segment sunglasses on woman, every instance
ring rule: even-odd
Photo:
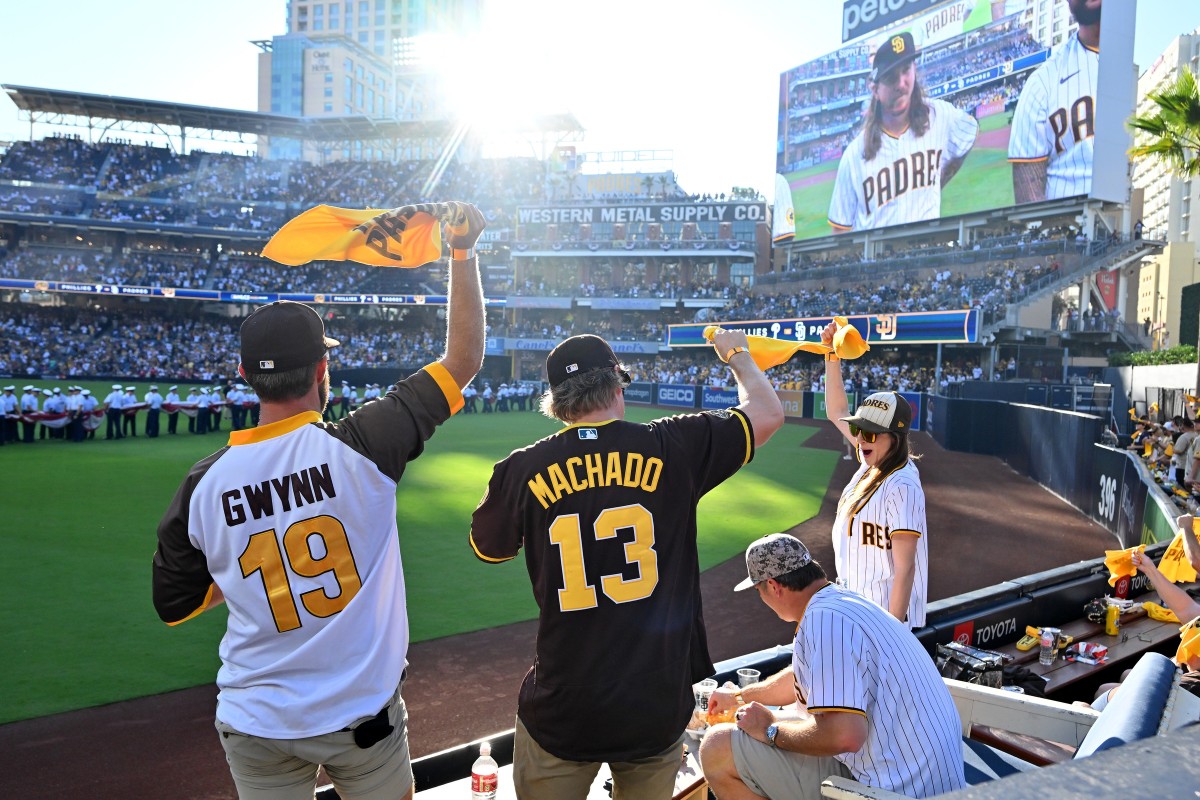
[[[853,437],[861,437],[864,442],[869,443],[875,443],[877,438],[878,434],[873,432],[867,431],[854,424],[849,424],[849,428],[850,432]]]

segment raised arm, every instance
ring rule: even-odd
[[[753,428],[756,447],[763,445],[782,427],[784,420],[782,405],[770,382],[749,353],[749,343],[744,332],[718,328],[713,335],[712,344],[719,357],[730,365],[738,385],[739,404],[737,408],[743,411],[749,419]]]
[[[1173,611],[1181,621],[1186,622],[1200,615],[1200,605],[1183,589],[1172,582],[1157,569],[1152,560],[1143,553],[1135,549],[1131,558],[1133,566],[1146,576],[1166,607]]]
[[[463,222],[447,226],[448,240],[451,247],[446,351],[440,362],[447,370],[461,389],[471,382],[482,366],[485,346],[485,322],[482,290],[477,258],[473,247],[487,224],[482,214],[474,205],[464,203],[451,203],[463,212]]]
[[[827,417],[845,438],[853,442],[856,438],[851,435],[848,424],[840,419],[849,415],[848,401],[841,372],[841,361],[834,356],[826,356],[826,362],[825,401]],[[837,330],[837,325],[831,321],[822,332],[822,342],[827,345],[832,345],[834,336]]]

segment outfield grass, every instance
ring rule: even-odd
[[[0,723],[123,700],[212,682],[218,667],[217,647],[224,628],[225,612],[221,608],[173,629],[159,622],[150,602],[150,567],[157,521],[191,464],[224,445],[224,435],[184,435],[72,444],[53,440],[0,449],[5,475],[2,509],[7,573],[0,622],[6,651],[0,671],[5,700],[0,706]],[[409,466],[400,486],[398,519],[414,642],[531,619],[536,613],[522,559],[490,566],[475,560],[466,541],[470,515],[483,492],[494,460],[557,429],[555,424],[535,413],[454,417],[434,437],[423,456]],[[746,469],[701,501],[700,556],[702,570],[739,554],[753,538],[800,523],[816,514],[839,453],[803,448],[813,428],[787,425]],[[631,408],[629,418],[646,421],[663,413]],[[85,384],[95,391],[110,386]]]

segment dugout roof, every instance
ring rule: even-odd
[[[4,84],[4,89],[14,104],[36,122],[61,122],[61,118],[135,122],[169,128],[283,137],[313,142],[423,139],[448,136],[455,123],[451,120],[406,121],[373,119],[362,115],[319,118],[309,118],[77,92]],[[545,132],[555,131],[573,133],[583,131],[573,114],[559,114],[540,117],[534,121],[535,129]]]

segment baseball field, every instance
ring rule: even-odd
[[[975,145],[957,174],[943,190],[941,215],[952,216],[994,208],[1003,208],[1014,204],[1011,170],[1007,160],[1008,141],[1011,130],[1011,113],[991,115],[982,119]],[[827,222],[839,160],[832,160],[806,169],[784,174],[792,188],[797,240],[828,235],[832,230]]]
[[[0,724],[211,683],[218,667],[217,647],[226,614],[221,608],[173,629],[159,622],[150,601],[150,564],[158,519],[191,464],[224,445],[228,429],[205,436],[188,435],[182,418],[179,435],[146,439],[140,413],[138,438],[103,442],[103,427],[90,442],[42,441],[0,449],[0,462],[4,463],[6,602],[0,605],[0,626],[7,649],[0,672],[6,702],[0,704]],[[483,493],[494,461],[558,428],[539,414],[527,413],[460,415],[446,423],[403,477],[398,495],[398,520],[415,643],[532,619],[536,613],[522,559],[493,567],[475,560],[466,541],[471,512]],[[727,561],[762,533],[787,529],[816,515],[840,454],[834,450],[801,448],[816,428],[787,425],[743,472],[707,496],[700,505],[700,568]],[[631,408],[628,418],[645,422],[664,413]],[[103,398],[111,384],[84,383]],[[138,385],[139,397],[149,384]]]

